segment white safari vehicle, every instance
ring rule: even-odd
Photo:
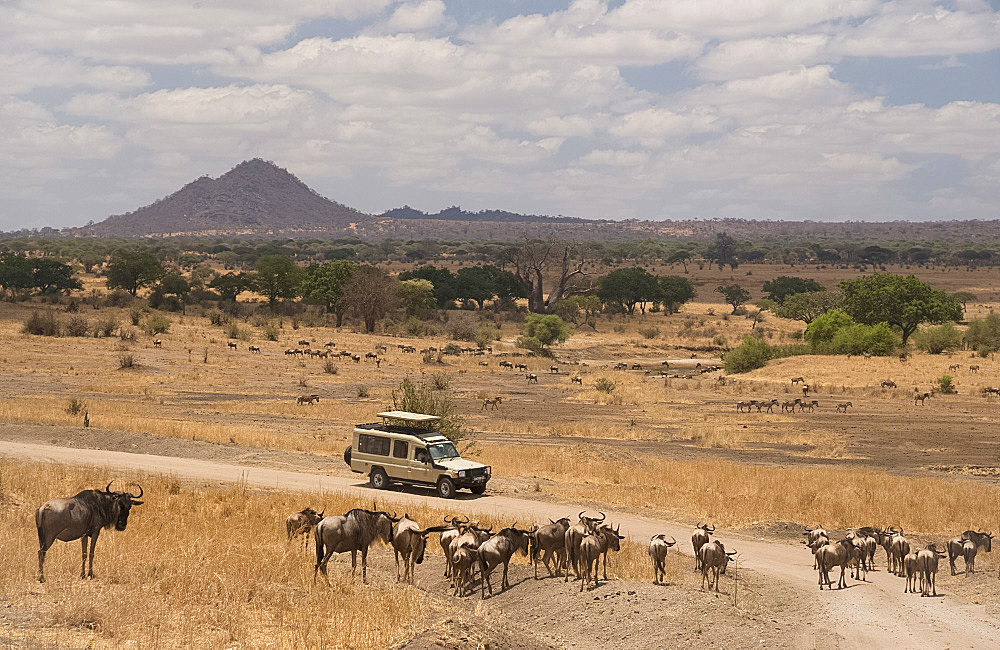
[[[384,489],[395,483],[411,485],[434,486],[439,496],[449,498],[454,497],[456,489],[468,488],[475,494],[483,494],[491,475],[491,467],[461,458],[453,442],[434,429],[440,418],[436,416],[400,411],[389,411],[376,414],[381,418],[381,422],[355,425],[353,436],[353,444],[345,450],[344,459],[354,472],[368,475],[371,485],[378,489]]]

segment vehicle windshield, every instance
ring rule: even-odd
[[[452,442],[429,445],[428,450],[433,460],[437,460],[453,458],[459,458],[460,456]]]

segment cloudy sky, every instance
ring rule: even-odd
[[[614,218],[742,217],[791,219],[1000,218],[1000,0],[294,0],[0,0],[0,229],[77,225],[142,206],[205,174],[218,176],[248,157],[272,159],[330,198],[372,213],[407,204],[432,212],[456,203],[468,209],[498,208],[532,213]]]

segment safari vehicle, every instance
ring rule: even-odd
[[[462,459],[453,442],[436,430],[435,425],[441,419],[437,416],[400,411],[389,411],[376,414],[381,418],[381,422],[355,425],[352,445],[345,450],[344,459],[354,472],[368,475],[372,488],[386,489],[393,483],[411,485],[434,486],[438,495],[444,498],[453,498],[457,489],[468,488],[475,494],[483,494],[491,475],[491,468],[482,464]]]

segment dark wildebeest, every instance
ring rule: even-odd
[[[101,529],[114,527],[121,532],[126,529],[130,508],[135,505],[142,505],[143,489],[139,485],[139,495],[121,491],[110,491],[111,481],[104,490],[84,490],[72,497],[49,500],[36,510],[35,518],[40,548],[38,552],[39,582],[44,582],[44,562],[46,553],[55,540],[70,541],[81,539],[82,549],[81,578],[94,577],[93,564],[95,545]],[[88,536],[90,541],[89,550],[89,571],[85,572],[88,557],[87,548]]]
[[[568,528],[564,536],[564,544],[566,568],[565,581],[569,582],[569,568],[572,567],[574,574],[577,578],[581,577],[580,569],[577,552],[584,537],[591,533],[595,526],[603,522],[606,517],[602,511],[600,519],[583,515],[585,511],[581,511],[578,516],[579,521]]]
[[[392,539],[392,525],[400,519],[383,511],[373,511],[361,509],[353,509],[344,515],[324,517],[314,528],[317,561],[314,570],[314,584],[317,571],[321,571],[328,586],[327,564],[333,553],[342,553],[350,551],[352,555],[352,575],[356,573],[357,551],[361,551],[362,557],[363,581],[366,582],[367,557],[369,547],[379,538],[383,543],[390,544]]]
[[[549,573],[550,577],[554,576],[558,577],[560,569],[563,568],[565,557],[565,539],[566,533],[570,526],[570,518],[564,517],[539,528],[532,533],[531,556],[531,561],[534,566],[534,578],[538,578],[538,565],[539,559],[544,564]],[[553,559],[554,571],[549,565],[549,559]]]
[[[977,548],[981,547],[987,552],[991,552],[992,533],[987,533],[967,530],[959,536],[950,540],[947,545],[950,566],[952,575],[956,575],[955,560],[958,557],[964,557],[964,542],[969,541],[973,542]]]
[[[699,522],[692,536],[692,543],[695,560],[696,561],[695,570],[697,571],[701,570],[701,561],[700,548],[710,541],[710,535],[715,532],[715,527]]]
[[[534,531],[517,529],[516,524],[511,527],[505,528],[481,544],[478,549],[479,564],[482,576],[481,583],[481,597],[485,598],[486,589],[493,595],[492,585],[490,581],[490,575],[498,565],[503,564],[503,573],[501,583],[501,592],[509,588],[508,570],[511,557],[517,552],[527,556],[529,548],[529,541]]]
[[[654,584],[659,584],[664,581],[665,575],[665,565],[668,549],[677,544],[676,540],[672,536],[672,541],[666,541],[666,534],[652,536],[648,551],[653,566],[654,574]]]
[[[324,518],[324,512],[317,512],[310,507],[304,509],[287,517],[286,522],[286,528],[287,538],[289,542],[301,534],[308,543],[308,535],[314,526]]]

